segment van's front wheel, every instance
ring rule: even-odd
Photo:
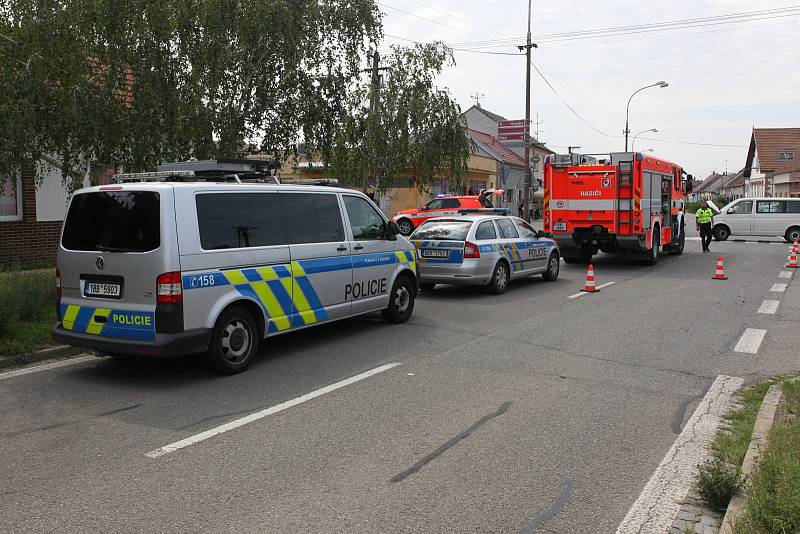
[[[392,289],[388,307],[382,310],[382,316],[388,322],[398,324],[403,323],[409,320],[413,312],[414,304],[416,293],[411,280],[406,276],[399,276],[396,280]]]
[[[221,373],[228,374],[235,374],[245,370],[252,360],[257,352],[259,343],[259,332],[254,320],[246,310],[237,307],[227,311],[220,316],[215,326],[210,348],[206,355],[206,359],[212,368]]]

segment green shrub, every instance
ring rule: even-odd
[[[696,483],[698,492],[705,502],[715,510],[724,511],[730,500],[742,487],[741,468],[729,465],[716,458],[699,466],[699,472],[696,478]]]
[[[35,322],[55,320],[55,305],[54,272],[49,271],[28,271],[4,273],[0,273],[0,328],[0,336],[7,334],[15,323],[22,322]]]

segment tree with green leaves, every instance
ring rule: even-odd
[[[151,169],[160,161],[242,154],[249,145],[276,154],[290,151],[302,142],[312,147],[323,147],[333,138],[368,46],[376,44],[381,32],[380,14],[373,0],[272,0],[265,2],[170,0],[155,2],[144,0],[2,0],[0,10],[0,175],[12,175],[25,164],[43,159],[61,167],[69,190],[78,185],[88,159],[133,170]]]
[[[349,113],[343,119],[329,148],[324,155],[332,176],[347,183],[360,184],[365,190],[368,185],[380,191],[390,188],[397,177],[413,177],[419,189],[426,190],[431,187],[435,176],[447,178],[456,184],[463,183],[466,176],[471,144],[460,109],[447,90],[437,87],[436,79],[443,69],[454,65],[452,51],[441,42],[405,47],[393,47],[382,68],[382,80],[379,84],[371,77],[364,77],[350,94]]]

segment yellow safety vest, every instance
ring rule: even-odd
[[[696,213],[696,216],[698,224],[706,224],[712,222],[713,215],[713,211],[709,208],[699,208]]]

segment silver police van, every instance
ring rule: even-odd
[[[72,197],[64,224],[57,260],[58,322],[52,334],[57,341],[111,355],[170,356],[205,352],[211,365],[223,373],[243,371],[252,360],[262,338],[379,310],[387,321],[401,324],[411,317],[417,290],[415,249],[363,193],[338,188],[247,183],[200,182],[182,173],[156,173],[155,181],[131,181],[79,190]]]
[[[494,293],[500,294],[506,291],[511,280],[539,274],[547,281],[555,281],[559,275],[560,255],[556,243],[542,232],[538,232],[520,218],[485,213],[499,210],[465,210],[461,216],[431,219],[425,222],[411,234],[410,239],[417,250],[420,288],[425,291],[432,291],[436,284],[485,285]]]

